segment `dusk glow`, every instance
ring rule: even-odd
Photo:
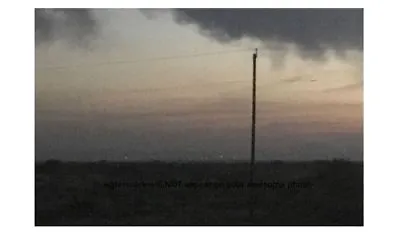
[[[256,151],[260,160],[276,159],[303,160],[326,157],[342,156],[345,147],[347,157],[358,160],[362,159],[363,101],[363,55],[362,46],[356,45],[360,37],[343,35],[343,42],[329,38],[329,34],[320,41],[328,47],[320,50],[302,44],[303,38],[282,33],[282,39],[294,38],[279,44],[257,29],[253,29],[255,37],[250,34],[234,37],[230,40],[220,40],[197,25],[195,20],[184,23],[177,20],[179,14],[168,10],[160,11],[114,10],[89,10],[90,15],[96,23],[95,33],[89,37],[86,44],[77,43],[75,38],[65,36],[74,33],[73,28],[57,28],[52,37],[36,37],[35,83],[36,87],[36,158],[40,160],[54,157],[64,160],[87,160],[108,159],[123,160],[125,153],[132,160],[142,160],[155,155],[161,160],[180,159],[195,160],[207,155],[210,159],[231,159],[248,160],[251,118],[251,97],[252,63],[251,58],[254,48],[259,48],[257,71],[257,138]],[[309,52],[318,52],[318,56],[307,56]],[[208,27],[206,21],[202,27]],[[344,29],[343,34],[349,33]]]

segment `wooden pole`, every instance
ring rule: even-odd
[[[256,113],[256,65],[257,53],[257,49],[255,49],[255,53],[253,55],[253,79],[252,98],[252,119],[251,138],[251,154],[250,173],[250,182],[251,184],[254,180],[254,174],[255,154],[255,133]]]
[[[252,221],[254,214],[255,197],[254,193],[252,189],[254,188],[252,184],[254,182],[254,178],[255,150],[255,133],[256,111],[256,65],[257,53],[257,49],[255,49],[255,53],[253,55],[253,79],[252,100],[252,118],[251,139],[251,151],[250,172],[250,180],[248,188],[247,188],[249,196],[249,216],[251,221]]]

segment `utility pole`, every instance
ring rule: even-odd
[[[257,47],[253,55],[253,79],[252,98],[252,116],[251,143],[251,154],[250,173],[250,183],[252,183],[254,178],[254,173],[255,153],[255,133],[256,113],[256,67],[257,53]]]
[[[254,181],[254,175],[255,153],[255,133],[256,111],[256,67],[257,51],[257,47],[253,55],[253,78],[252,99],[252,114],[251,143],[251,152],[250,173],[250,180],[249,184],[251,185],[249,192],[249,218],[253,220],[254,214],[254,210],[256,199],[256,198],[252,189],[253,188],[254,188],[252,184]]]

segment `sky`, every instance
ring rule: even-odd
[[[360,161],[363,157],[363,11],[354,9],[218,9],[37,9],[35,15],[35,154],[36,160],[56,159],[77,161],[106,160],[150,160],[219,161],[248,160],[250,155],[252,64],[253,48],[258,48],[257,75],[256,160],[308,160],[344,157]]]

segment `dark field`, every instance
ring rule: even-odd
[[[257,163],[254,183],[265,182],[264,186],[247,186],[249,178],[249,165],[245,163],[163,163],[159,162],[139,163],[62,163],[52,162],[36,164],[35,191],[35,225],[42,225],[313,225],[340,225],[363,226],[363,163],[343,161],[315,161],[313,162],[281,162]],[[297,188],[287,188],[292,181],[298,182]],[[162,185],[157,181],[169,181],[169,186]],[[237,186],[227,186],[235,181]],[[253,215],[249,216],[251,207],[253,207]],[[281,186],[271,186],[273,182]],[[144,181],[147,185],[135,181]],[[180,181],[180,185],[175,185]]]

